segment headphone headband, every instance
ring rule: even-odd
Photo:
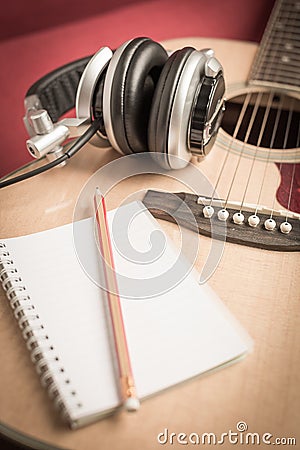
[[[169,54],[160,44],[148,38],[140,37],[126,42],[115,51],[103,46],[95,55],[82,58],[67,64],[47,74],[32,85],[26,93],[24,123],[30,136],[26,143],[28,151],[37,159],[46,155],[50,161],[64,154],[63,144],[72,138],[79,138],[95,120],[98,124],[97,137],[93,140],[93,144],[102,147],[112,146],[122,154],[139,152],[149,150],[153,153],[160,153],[163,159],[162,167],[174,168],[169,159],[169,154],[179,156],[184,167],[193,155],[205,156],[212,146],[222,118],[224,107],[224,93],[225,89],[222,67],[211,49],[198,50],[187,47],[176,51],[168,58]],[[76,107],[76,117],[59,120],[68,111]]]
[[[52,121],[57,122],[60,117],[68,111],[75,107],[75,103],[76,93],[81,76],[85,68],[92,56],[88,56],[72,62],[58,68],[47,74],[35,82],[29,89],[26,94],[25,103],[32,103],[29,97],[33,98],[33,103],[38,104],[40,108],[46,109]]]

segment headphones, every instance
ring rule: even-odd
[[[186,47],[169,54],[160,44],[148,38],[142,37],[127,41],[114,51],[106,47],[101,48],[94,56],[81,59],[61,67],[46,75],[31,86],[26,94],[24,122],[30,137],[26,142],[27,147],[32,156],[36,158],[47,156],[49,163],[28,173],[0,183],[0,187],[20,181],[64,162],[74,154],[88,141],[100,147],[107,147],[111,146],[123,155],[149,151],[157,157],[157,162],[165,169],[179,169],[185,167],[193,155],[206,156],[215,140],[223,115],[225,86],[222,67],[211,49],[197,50],[191,47]],[[58,120],[68,111],[75,107],[77,117]],[[71,138],[77,138],[66,152],[63,144]]]

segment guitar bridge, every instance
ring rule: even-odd
[[[280,227],[276,226],[272,231],[267,230],[264,223],[270,219],[270,215],[267,210],[259,213],[260,223],[255,227],[250,226],[246,219],[243,223],[237,224],[232,217],[240,211],[232,201],[227,209],[229,214],[228,221],[223,221],[218,218],[218,212],[223,209],[222,200],[211,199],[188,193],[171,193],[159,191],[148,190],[143,200],[144,204],[156,218],[179,224],[202,235],[237,244],[252,247],[260,248],[266,250],[291,252],[294,251],[300,251],[300,225],[299,214],[290,213],[292,217],[288,218],[293,230],[287,235],[280,231]],[[208,204],[214,204],[215,213],[209,219],[203,215],[203,206]],[[242,211],[249,209],[249,217],[253,212],[250,207]],[[191,221],[191,214],[186,213],[188,209],[192,213],[193,219]],[[203,199],[202,206],[198,203],[199,199]]]

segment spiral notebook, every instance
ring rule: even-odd
[[[93,217],[72,224],[25,236],[1,240],[0,248],[0,278],[11,306],[43,385],[48,391],[55,405],[73,428],[87,424],[117,410],[120,405],[119,391],[115,368],[115,356],[112,349],[110,331],[108,327],[105,292],[93,280],[101,272],[95,239]],[[249,342],[208,287],[200,286],[192,272],[178,283],[160,295],[147,299],[143,295],[121,299],[130,357],[138,394],[141,399],[188,379],[237,360],[249,351]],[[152,278],[178,255],[177,248],[168,239],[163,254],[145,267],[114,247],[116,269],[123,277]],[[153,231],[162,231],[158,223],[140,201],[122,207],[134,217],[128,232],[129,243],[139,252],[149,251],[149,237]],[[116,211],[110,211],[108,217],[114,244],[123,236],[123,224],[116,220]]]

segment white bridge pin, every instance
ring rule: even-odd
[[[287,221],[282,223],[281,223],[280,227],[280,231],[285,234],[291,233],[290,232],[292,229],[292,225],[288,222]]]
[[[221,221],[226,221],[228,219],[229,215],[228,211],[226,209],[222,209],[218,211],[218,219]]]
[[[238,212],[233,215],[233,220],[235,224],[241,225],[244,221],[244,215],[240,212]]]
[[[259,224],[260,220],[258,216],[254,214],[254,215],[249,216],[248,220],[248,224],[252,227],[256,227]]]
[[[273,231],[275,229],[276,225],[276,223],[274,219],[270,218],[268,219],[264,222],[264,227],[265,225],[266,230],[271,231]]]
[[[211,218],[213,216],[214,212],[214,208],[212,206],[208,205],[203,208],[203,214],[205,218]]]

